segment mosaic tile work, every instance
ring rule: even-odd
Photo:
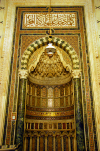
[[[71,32],[73,33],[69,33],[66,35],[61,36],[63,35],[57,35],[57,37],[62,39],[63,40],[68,42],[75,50],[78,56],[79,56],[79,49],[78,42],[80,44],[79,38],[79,34],[75,34],[75,32]]]
[[[36,41],[34,40],[39,39],[43,37],[43,34],[42,36],[40,35],[26,34],[22,34],[21,39],[22,43],[21,48],[21,56],[22,56],[24,52],[31,43],[33,43],[33,41]]]
[[[93,92],[89,92],[90,87],[88,79],[90,77],[87,65],[87,55],[88,51],[86,47],[85,35],[83,21],[84,23],[83,16],[84,16],[82,7],[69,7],[67,8],[54,8],[55,10],[59,10],[60,12],[60,9],[64,11],[69,10],[74,11],[76,10],[79,14],[79,26],[82,27],[77,30],[61,30],[63,29],[56,30],[55,28],[55,32],[52,36],[57,37],[63,41],[67,41],[70,45],[74,45],[72,46],[77,53],[77,54],[80,58],[80,63],[82,68],[83,74],[82,72],[83,82],[83,90],[84,90],[83,95],[84,97],[83,96],[84,107],[83,105],[84,113],[85,132],[86,142],[86,147],[88,151],[91,150],[97,150],[97,146],[96,133],[95,128],[93,133],[93,129],[95,126],[95,121],[94,114],[91,109],[92,108],[93,110],[93,105],[92,100],[90,94],[91,93]],[[20,42],[23,43],[28,43],[27,45],[28,45],[34,41],[37,40],[40,38],[44,37],[46,29],[42,30],[25,30],[21,31],[17,30],[16,33],[15,37],[16,39],[15,44],[14,57],[11,58],[14,59],[14,62],[13,62],[11,67],[13,72],[12,71],[12,76],[9,84],[11,84],[11,90],[8,94],[9,102],[8,100],[6,112],[8,110],[7,115],[9,111],[9,113],[11,113],[13,105],[17,106],[16,105],[16,103],[14,101],[14,95],[16,76],[15,77],[16,72],[17,64],[18,63],[16,57],[17,59],[17,54],[20,54],[16,51],[18,50],[19,52],[19,38],[23,36],[27,35],[26,37],[31,35],[32,33],[34,37],[34,40],[31,42],[26,41],[22,41],[22,37]],[[4,145],[6,141],[6,144],[10,145],[10,141],[11,135],[10,136],[11,128],[11,119],[9,114],[8,116],[6,116],[5,130],[4,139]],[[32,11],[38,9],[36,8],[20,8],[18,9],[17,24],[17,29],[20,29],[20,25],[21,13],[23,11]],[[73,37],[77,37],[75,44],[71,38],[74,39]],[[24,45],[23,48],[23,52],[20,53],[23,54],[25,49],[24,49]],[[69,41],[68,36],[71,37]],[[92,119],[94,122],[94,127],[93,124]],[[7,124],[7,120],[9,121]],[[94,149],[94,145],[95,143],[95,147]],[[38,10],[40,9],[39,7]],[[72,42],[73,44],[70,43]],[[88,64],[89,66],[89,61]],[[10,101],[10,106],[9,104]],[[26,48],[27,46],[25,46]],[[93,113],[93,117],[92,115]],[[6,133],[7,131],[7,135]],[[89,137],[88,135],[89,133]],[[95,140],[94,138],[95,136]],[[67,40],[64,40],[65,39]],[[52,121],[52,118],[51,119]],[[6,140],[5,139],[6,137]]]
[[[54,107],[60,107],[60,103],[59,98],[58,99],[54,99]]]
[[[43,98],[45,99],[42,99],[41,106],[42,107],[46,108],[47,106],[47,99]]]
[[[46,87],[43,87],[42,90],[42,97],[47,97],[47,91]]]
[[[54,90],[54,97],[59,97],[60,96],[59,92],[59,90],[60,92],[59,87],[55,87]]]

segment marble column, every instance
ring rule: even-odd
[[[76,129],[76,134],[77,150],[79,151],[83,151],[85,150],[85,146],[84,133],[83,118],[82,103],[81,88],[81,70],[73,70],[72,73],[74,84],[74,93],[75,109],[75,113]]]
[[[22,151],[23,147],[23,140],[24,126],[24,119],[25,105],[26,91],[26,85],[28,73],[28,70],[19,70],[19,79],[20,77],[19,82],[19,87],[18,102],[17,114],[17,118],[16,133],[16,145],[20,144],[20,146],[19,151]]]

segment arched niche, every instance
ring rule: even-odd
[[[51,43],[54,43],[52,44],[61,48],[68,54],[71,59],[72,63],[72,68],[75,69],[79,69],[79,59],[76,52],[73,47],[63,40],[59,38],[55,37],[52,37]],[[27,66],[30,58],[33,53],[39,48],[43,46],[48,44],[49,42],[49,38],[47,37],[42,37],[44,38],[39,38],[41,39],[37,40],[34,42],[25,50],[23,56],[22,54],[21,65],[21,69],[27,69]]]
[[[81,89],[81,72],[79,64],[79,59],[76,52],[71,45],[59,38],[53,37],[52,38],[51,42],[56,46],[60,48],[69,56],[70,60],[71,60],[72,66],[68,66],[68,65],[65,60],[65,63],[63,57],[63,55],[62,58],[60,58],[63,63],[64,68],[68,67],[69,69],[69,73],[71,78],[73,78],[74,90],[74,95],[75,109],[75,113],[76,131],[77,149],[78,150],[84,150],[84,136],[83,119],[82,108]],[[26,85],[27,77],[29,76],[31,69],[32,66],[36,67],[37,64],[39,59],[42,54],[42,52],[38,53],[36,60],[31,66],[30,60],[33,54],[34,57],[35,52],[37,52],[39,48],[41,48],[45,46],[49,43],[49,41],[48,37],[44,37],[39,39],[34,42],[25,50],[21,60],[21,68],[19,71],[19,78],[20,76],[19,85],[19,91],[18,110],[18,114],[17,127],[16,142],[17,144],[21,143],[21,150],[23,146],[23,142],[24,124],[24,117],[25,107],[26,89]],[[59,52],[59,56],[61,57],[61,55]],[[29,64],[30,62],[30,66]]]

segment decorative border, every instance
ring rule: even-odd
[[[27,27],[24,25],[25,19],[25,14],[35,14],[35,15],[39,13],[42,14],[44,14],[44,15],[48,14],[47,10],[44,10],[43,13],[41,13],[41,11],[37,13],[37,11],[34,11],[30,13],[31,12],[27,12],[23,11],[21,17],[21,23],[20,30],[28,30],[26,29],[30,30],[34,29],[35,30],[40,30],[38,29],[42,30],[40,29],[41,27],[43,31],[43,29],[47,29],[48,30],[49,29],[49,25],[47,26],[43,26],[39,27],[41,26],[37,27],[38,26],[31,27]],[[73,27],[67,27],[63,26],[63,25],[59,27],[53,26],[52,27],[52,28],[57,29],[61,28],[64,29],[71,29],[69,30],[74,29],[75,30],[79,29],[79,23],[78,12],[77,11],[59,11],[61,12],[57,11],[53,11],[53,12],[50,13],[53,14],[54,13],[59,14],[57,13],[64,14],[68,14],[68,13],[72,14],[74,12],[74,14],[76,14],[75,22],[76,26],[75,27],[71,26]],[[53,7],[52,8],[53,10]]]
[[[44,116],[48,117],[46,116],[50,117],[54,117],[55,115],[55,117],[59,116],[63,116],[61,117],[66,116],[74,115],[74,110],[61,112],[39,112],[26,110],[26,117],[27,115],[32,116],[41,116],[39,117],[43,116],[46,117]]]
[[[97,44],[96,46],[97,42],[96,35],[95,30],[96,32],[95,26],[95,22],[92,10],[92,5],[90,1],[86,1],[86,0],[83,2],[82,0],[78,0],[80,1],[76,2],[79,6],[79,4],[84,5],[85,5],[85,10],[86,14],[85,15],[87,23],[88,39],[88,40],[91,39],[91,43],[89,40],[89,50],[91,53],[91,54],[89,53],[90,59],[93,60],[89,63],[91,63],[91,66],[93,70],[91,71],[92,73],[93,88],[95,104],[95,111],[96,109],[97,113],[98,113],[98,109],[97,111],[96,108],[97,110],[99,106],[98,104],[99,102],[98,101],[100,97],[100,92],[99,94],[100,88],[99,84],[100,80],[100,72],[99,67],[100,69],[99,60],[98,58],[94,58],[96,57],[98,52],[97,51]],[[7,31],[5,37],[5,43],[6,43],[7,41],[7,45],[5,44],[5,45],[4,52],[6,52],[7,48],[10,50],[10,48],[11,42],[9,42],[9,38],[8,37],[12,34],[12,31],[11,29],[13,29],[13,24],[12,22],[12,25],[10,20],[7,20],[7,23],[10,25],[11,24],[10,28],[9,29],[11,30],[8,30],[8,26],[6,29]],[[2,72],[5,70],[4,74],[2,74],[2,76],[5,75],[2,80],[4,80],[4,83],[2,83],[7,86],[7,84],[8,80],[6,80],[6,76],[9,75],[5,73],[7,73],[9,68],[6,70],[5,71],[6,67],[5,69],[6,65],[6,63],[4,60],[4,63],[2,64],[4,64]],[[13,21],[14,17],[14,12],[13,14],[14,10],[12,8],[10,1],[9,3],[9,7],[11,7],[11,10],[7,12],[9,13],[7,14],[12,14],[7,17],[7,18],[11,18],[12,20]],[[5,61],[7,58],[9,63],[8,55],[9,56],[7,52],[6,55],[4,54]],[[12,2],[14,5],[14,2],[18,2],[20,6],[21,2],[18,0],[13,0]],[[68,4],[72,4],[73,5],[74,0],[72,0],[67,2]],[[96,119],[97,123],[98,123],[97,117],[99,120],[99,114],[97,114],[96,115]],[[97,124],[97,130],[99,133],[99,127],[98,127],[99,125]],[[98,132],[98,140],[100,140],[99,137],[100,139],[100,135]],[[3,89],[2,90],[2,92],[4,92],[5,95],[6,93],[4,89]],[[6,98],[4,101],[2,98],[2,101],[6,103]],[[7,46],[8,44],[8,47],[5,47]],[[2,89],[3,87],[3,86],[2,84]],[[3,94],[3,93],[0,94],[4,95]],[[1,105],[2,107],[2,102]],[[27,2],[26,0],[25,2]],[[10,31],[11,31],[10,33],[9,31]],[[59,2],[58,3],[59,5]],[[12,18],[11,16],[12,15]]]
[[[26,104],[26,109],[31,111],[35,110],[33,111],[44,112],[42,111],[47,112],[55,112],[60,111],[58,112],[63,111],[69,111],[74,109],[74,106],[72,106],[64,108],[37,108],[31,107],[27,105]]]
[[[74,119],[74,115],[67,116],[63,117],[65,116],[60,117],[62,116],[58,117],[54,116],[56,117],[48,117],[50,116],[46,117],[42,117],[34,116],[26,115],[26,118],[30,119],[39,120],[59,120],[70,119]]]
[[[79,59],[76,52],[72,47],[72,46],[68,44],[68,43],[61,39],[60,38],[52,37],[51,40],[51,42],[55,45],[60,47],[61,48],[68,54],[72,61],[73,69],[79,69]],[[48,44],[49,42],[49,37],[45,37],[43,38],[39,38],[41,39],[37,40],[30,45],[25,51],[22,57],[21,62],[21,69],[27,69],[27,67],[30,57],[34,52],[35,51],[39,48],[43,46]]]

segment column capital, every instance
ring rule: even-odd
[[[27,79],[28,75],[28,70],[19,70],[19,75],[20,79],[24,78],[22,79]]]
[[[81,72],[81,69],[76,69],[72,70],[72,74],[71,72],[73,78],[80,78],[82,70]]]

